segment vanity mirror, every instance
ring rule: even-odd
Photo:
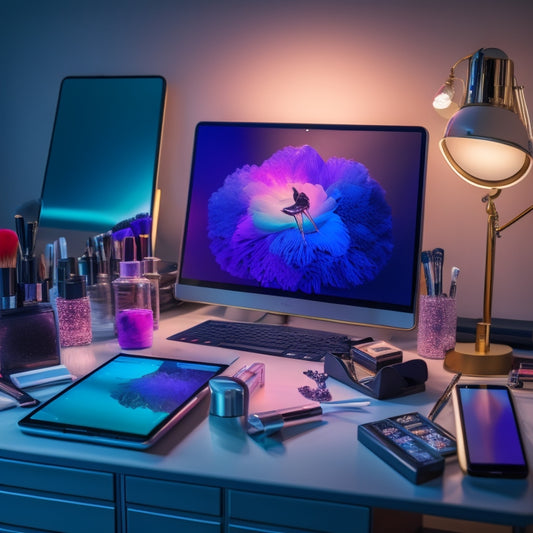
[[[61,237],[66,237],[69,255],[78,256],[84,253],[87,238],[108,231],[121,221],[134,217],[140,213],[148,213],[153,216],[152,247],[154,243],[158,204],[157,173],[167,82],[160,76],[115,77],[68,77],[62,80],[41,198],[37,251],[41,252],[47,244]]]

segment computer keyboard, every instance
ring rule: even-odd
[[[229,322],[214,320],[210,320],[173,335],[167,339],[202,345],[206,345],[298,359],[304,359],[314,361],[322,361],[327,352],[342,353],[349,352],[353,343],[349,336],[324,331],[280,325],[240,322]]]

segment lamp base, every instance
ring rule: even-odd
[[[483,353],[477,352],[474,343],[457,343],[454,349],[448,352],[445,357],[444,364],[445,369],[455,373],[460,372],[465,375],[476,376],[499,375],[507,375],[511,369],[513,360],[511,347],[505,345],[495,344],[491,344],[488,353]]]

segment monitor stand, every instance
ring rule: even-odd
[[[240,322],[261,323],[277,325],[284,325],[289,323],[289,315],[271,313],[263,311],[231,307],[225,307],[219,306],[214,311],[214,313],[224,320]]]
[[[283,314],[271,313],[263,311],[231,307],[217,306],[215,309],[211,308],[210,314],[215,315],[221,320],[238,322],[259,323],[275,325],[287,325],[344,334],[360,338],[371,337],[377,340],[384,340],[391,341],[393,336],[400,335],[404,332],[391,329],[379,328],[371,326],[351,324],[314,319]]]

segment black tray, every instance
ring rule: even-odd
[[[428,375],[427,364],[421,359],[415,359],[386,366],[379,370],[374,376],[359,381],[350,369],[350,362],[339,355],[329,353],[325,355],[324,371],[329,376],[342,382],[351,387],[377,399],[393,398],[412,394],[424,391]]]

